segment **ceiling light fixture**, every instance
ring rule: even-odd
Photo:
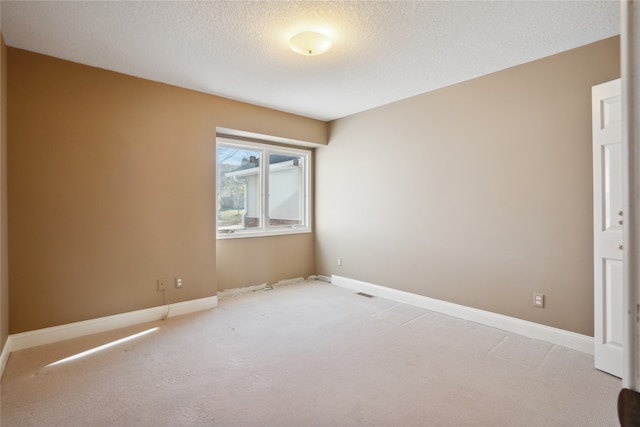
[[[332,45],[332,40],[327,36],[317,32],[308,31],[299,33],[290,38],[289,43],[290,48],[297,53],[306,56],[314,56],[319,55],[327,51]]]

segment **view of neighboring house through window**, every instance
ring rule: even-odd
[[[309,169],[310,151],[228,139],[218,137],[217,152],[217,232],[219,237],[243,237],[270,234],[292,233],[309,231],[309,177]]]

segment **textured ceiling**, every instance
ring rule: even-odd
[[[619,5],[617,1],[255,1],[164,2],[154,1],[3,1],[1,5],[1,27],[7,45],[102,68],[323,120],[338,118],[580,46],[619,34]],[[294,53],[287,46],[288,37],[302,29],[321,29],[333,33],[335,45],[327,54],[314,57],[304,57]]]

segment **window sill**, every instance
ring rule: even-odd
[[[300,228],[298,229],[289,229],[285,230],[279,229],[280,230],[259,231],[255,232],[249,231],[242,231],[231,233],[216,234],[216,239],[219,240],[235,239],[244,238],[266,237],[281,236],[285,235],[302,234],[310,233],[313,231],[308,228]]]

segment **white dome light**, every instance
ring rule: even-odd
[[[305,56],[312,56],[319,55],[327,51],[332,45],[332,40],[326,35],[316,32],[307,31],[294,35],[289,41],[289,45],[293,51]]]

